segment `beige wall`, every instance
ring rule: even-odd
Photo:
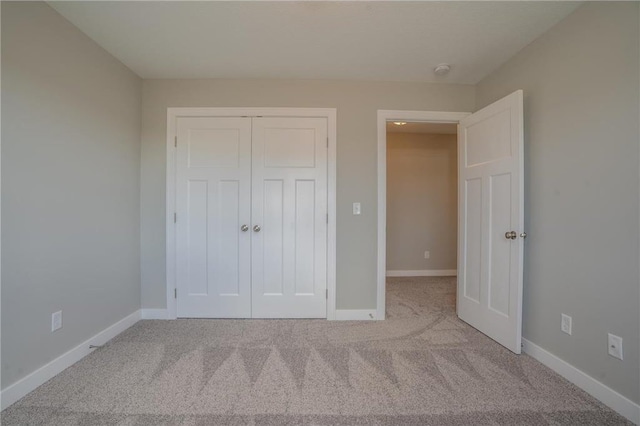
[[[639,161],[639,3],[587,3],[518,54],[477,86],[477,106],[481,107],[517,89],[524,89],[525,100],[525,219],[528,236],[525,247],[525,263],[523,336],[629,398],[639,403],[639,355],[640,317],[639,294]],[[608,331],[624,338],[624,362],[607,356],[607,335]],[[565,313],[573,317],[573,334],[569,336],[560,331],[560,313]]]
[[[374,309],[376,305],[377,217],[376,211],[377,195],[376,159],[377,153],[377,109],[471,111],[475,103],[473,86],[412,83],[372,83],[327,81],[255,80],[145,80],[143,84],[143,107],[141,188],[142,302],[144,308],[164,308],[166,304],[165,275],[165,211],[166,107],[318,107],[337,108],[337,309]],[[353,217],[351,204],[357,201],[362,203],[362,215]]]
[[[20,379],[140,308],[139,235],[139,192],[141,80],[43,2],[2,2],[2,266],[2,389]],[[51,334],[51,313],[63,309],[63,328]]]
[[[140,255],[142,263],[142,305],[148,308],[165,307],[165,175],[166,107],[191,106],[330,107],[338,108],[338,309],[375,308],[376,280],[376,113],[377,109],[472,111],[517,89],[525,89],[526,224],[524,336],[633,400],[639,402],[639,290],[638,79],[638,3],[586,4],[476,86],[405,83],[366,83],[321,81],[201,80],[147,80],[142,83],[142,157],[139,150],[141,80],[44,3],[2,3],[2,255],[2,388],[12,383],[140,307]],[[606,356],[606,332],[624,337],[624,362]],[[64,328],[56,333],[49,332],[51,312],[64,310]],[[573,336],[560,333],[560,312],[573,316]],[[364,214],[351,216],[351,202],[361,201]]]
[[[454,270],[458,267],[456,261],[457,251],[457,135],[447,134],[387,133],[387,270]],[[430,253],[430,259],[424,259],[424,253],[427,249]]]

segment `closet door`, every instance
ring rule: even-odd
[[[250,252],[251,248],[250,216],[251,192],[251,118],[223,118],[201,117],[197,118],[179,118],[177,124],[177,221],[176,225],[177,249],[177,317],[228,318],[251,318]]]
[[[252,134],[252,250],[252,317],[257,318],[326,318],[327,212],[327,121],[323,118],[254,118]]]

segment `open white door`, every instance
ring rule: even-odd
[[[462,120],[459,125],[458,138],[459,172],[459,199],[458,316],[464,321],[517,354],[521,352],[522,299],[524,234],[523,223],[523,93],[521,89]]]

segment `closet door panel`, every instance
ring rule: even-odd
[[[251,232],[242,232],[241,225],[250,223],[251,193],[251,118],[227,118],[199,117],[195,118],[179,118],[177,124],[176,238],[177,242],[177,317],[228,318],[246,318],[251,316],[250,247]]]
[[[322,118],[254,118],[252,133],[252,226],[252,312],[254,318],[326,318],[327,192],[327,120]]]

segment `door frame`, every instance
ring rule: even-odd
[[[386,313],[386,209],[387,200],[386,195],[387,170],[387,149],[386,122],[393,121],[426,122],[431,123],[458,123],[472,113],[468,112],[415,111],[398,110],[378,110],[377,114],[378,158],[377,170],[378,182],[378,199],[377,214],[378,218],[377,229],[377,244],[378,248],[377,257],[377,295],[376,318],[384,321]],[[460,165],[458,156],[458,170]]]
[[[176,229],[174,219],[176,208],[176,142],[177,134],[176,123],[178,118],[183,117],[282,117],[327,118],[328,149],[327,168],[328,217],[327,240],[327,320],[335,320],[336,302],[336,236],[337,138],[336,124],[337,110],[333,108],[302,108],[206,107],[168,107],[167,111],[166,180],[166,290],[167,319],[177,319],[177,305],[175,297],[175,292],[177,283],[176,268],[177,253],[176,244]]]

